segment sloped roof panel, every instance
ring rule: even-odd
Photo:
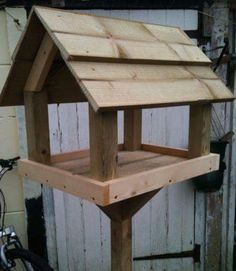
[[[44,24],[52,34],[52,36],[64,54],[64,57],[69,60],[77,60],[95,58],[99,61],[103,60],[108,61],[120,62],[124,61],[139,62],[139,61],[146,62],[160,61],[173,62],[181,62],[200,63],[208,65],[210,61],[192,42],[183,31],[176,27],[172,27],[157,25],[153,25],[140,22],[133,22],[124,20],[108,18],[63,11],[53,10],[49,10],[45,8],[37,8],[36,12]]]
[[[195,46],[185,33],[178,28],[108,18],[76,13],[72,11],[65,11],[40,7],[35,7],[30,17],[25,33],[22,37],[14,55],[13,66],[0,98],[0,105],[8,105],[23,104],[23,93],[25,84],[37,51],[46,31],[57,47],[59,54],[52,66],[49,77],[45,83],[44,89],[48,91],[50,103],[83,101],[87,99],[96,111],[101,110],[114,110],[126,108],[167,106],[196,103],[205,103],[229,101],[234,98],[232,94],[210,69],[210,61],[197,46]]]
[[[228,89],[209,67],[170,65],[131,64],[119,63],[109,63],[87,62],[72,61],[68,63],[72,72],[82,86],[88,99],[92,102],[95,109],[102,110],[123,109],[129,107],[146,107],[167,106],[180,104],[184,104],[208,102],[214,102],[218,100],[228,100],[232,99],[232,94]]]

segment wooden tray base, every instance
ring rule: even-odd
[[[19,164],[19,169],[20,175],[74,195],[83,198],[99,205],[104,206],[130,198],[148,192],[159,189],[168,185],[189,179],[218,169],[219,165],[219,155],[215,154],[211,154],[191,159],[188,159],[188,150],[176,149],[142,144],[141,150],[135,151],[128,151],[122,150],[123,145],[119,145],[118,160],[118,177],[109,181],[103,182],[91,178],[90,171],[90,165],[89,150],[84,150],[77,152],[67,153],[55,155],[51,157],[51,165],[46,165],[36,162],[28,160],[21,160]]]

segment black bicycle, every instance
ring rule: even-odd
[[[14,226],[10,225],[11,226],[5,226],[6,202],[4,194],[0,187],[0,270],[7,271],[13,270],[22,271],[54,271],[48,264],[45,260],[38,256],[28,250],[24,249],[15,231]],[[0,174],[0,182],[3,177],[7,172],[12,170],[17,164],[18,157],[6,160],[0,158],[0,167],[1,165]]]

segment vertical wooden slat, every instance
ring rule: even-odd
[[[142,129],[142,111],[141,109],[137,109],[135,110],[124,110],[124,149],[132,151],[140,149],[141,145]]]
[[[49,129],[48,112],[47,93],[45,92],[31,93],[25,92],[24,96],[25,102],[26,129],[27,133],[28,151],[28,155],[29,159],[46,164],[50,164],[50,150]]]
[[[210,139],[211,117],[211,105],[207,104],[205,105],[191,105],[190,108],[190,112],[189,133],[189,154],[191,158],[192,158],[208,154],[210,151]]]
[[[118,150],[117,141],[117,112],[95,113],[90,106],[89,113],[90,137],[90,157],[91,173],[94,178],[101,181],[104,181],[115,178],[117,173],[117,155]]]

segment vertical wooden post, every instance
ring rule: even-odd
[[[111,220],[111,243],[112,271],[132,271],[132,220],[133,219],[129,218],[128,219],[121,221],[115,221]]]
[[[124,110],[124,149],[132,151],[137,150],[141,148],[142,126],[142,109],[138,109],[134,110],[130,109],[128,110]]]
[[[210,142],[211,120],[211,105],[207,104],[203,105],[191,105],[190,108],[190,112],[189,133],[189,154],[190,158],[192,158],[208,154],[210,151]]]
[[[91,173],[94,178],[101,181],[104,181],[115,178],[117,173],[118,147],[117,142],[117,112],[95,113],[90,106],[89,112],[90,134],[90,157]]]
[[[192,158],[208,154],[210,151],[210,139],[211,117],[211,105],[191,105],[190,107],[190,111],[189,134],[189,157]],[[204,267],[205,265],[204,261],[205,253],[206,253],[204,243],[201,243],[201,262],[202,260]],[[200,230],[206,229],[205,220],[200,228]],[[204,234],[204,242],[206,242],[206,237]],[[215,235],[213,239],[218,239]],[[195,227],[199,227],[196,223]],[[193,242],[200,241],[198,240],[197,240]],[[200,208],[199,205],[198,208]],[[196,228],[195,231],[197,230]]]
[[[56,46],[46,30],[40,46],[32,64],[31,71],[30,71],[24,87],[24,96],[26,124],[28,147],[28,155],[29,159],[45,164],[50,164],[50,149],[49,128],[48,109],[47,92],[43,90],[44,84],[58,51]],[[34,222],[29,222],[28,227],[29,247],[35,252],[40,255],[47,255],[48,252],[46,246],[47,226],[48,218],[45,220],[43,215],[48,208],[51,210],[47,203],[45,206],[46,200],[52,202],[52,196],[48,197],[52,193],[51,188],[43,187],[38,195],[36,200],[40,207],[35,210],[31,207],[34,206],[28,202],[26,207],[29,220],[34,221],[42,221],[36,227],[38,226],[41,233],[36,240],[34,233],[35,227]],[[51,216],[49,221],[54,222],[54,220]]]
[[[90,130],[90,149],[91,171],[92,176],[98,180],[105,181],[115,178],[117,174],[117,155],[118,150],[117,145],[117,112],[95,113],[90,106],[89,112]],[[132,271],[132,249],[131,226],[132,228],[131,217],[124,220],[118,221],[111,219],[111,244],[112,254],[111,252],[112,271]],[[117,208],[111,206],[109,210],[111,212],[119,212]],[[120,212],[124,212],[121,209]]]
[[[111,224],[112,248],[111,246],[112,264],[112,271],[132,271],[132,215],[125,220],[116,222],[117,221],[112,221]],[[137,150],[141,148],[142,134],[142,109],[128,109],[124,111],[124,149],[126,150],[133,151]]]
[[[28,147],[28,153],[29,159],[46,164],[50,164],[50,150],[49,127],[48,113],[47,92],[28,92],[26,91],[24,95],[25,105],[26,126]]]
[[[28,152],[28,156],[30,160],[36,161],[45,164],[50,164],[50,151],[49,130],[48,111],[47,96],[47,92],[29,92],[25,91],[24,95],[25,105],[26,129],[27,134]],[[42,256],[47,255],[46,238],[46,231],[44,217],[42,216],[44,211],[42,189],[34,200],[38,203],[37,209],[32,208],[33,206],[30,199],[28,199],[26,207],[28,219],[28,223],[29,222],[27,231],[28,235],[28,244],[30,249],[34,252]],[[35,239],[35,226],[36,226],[39,231],[39,236]],[[38,225],[34,224],[34,221],[39,221]]]

